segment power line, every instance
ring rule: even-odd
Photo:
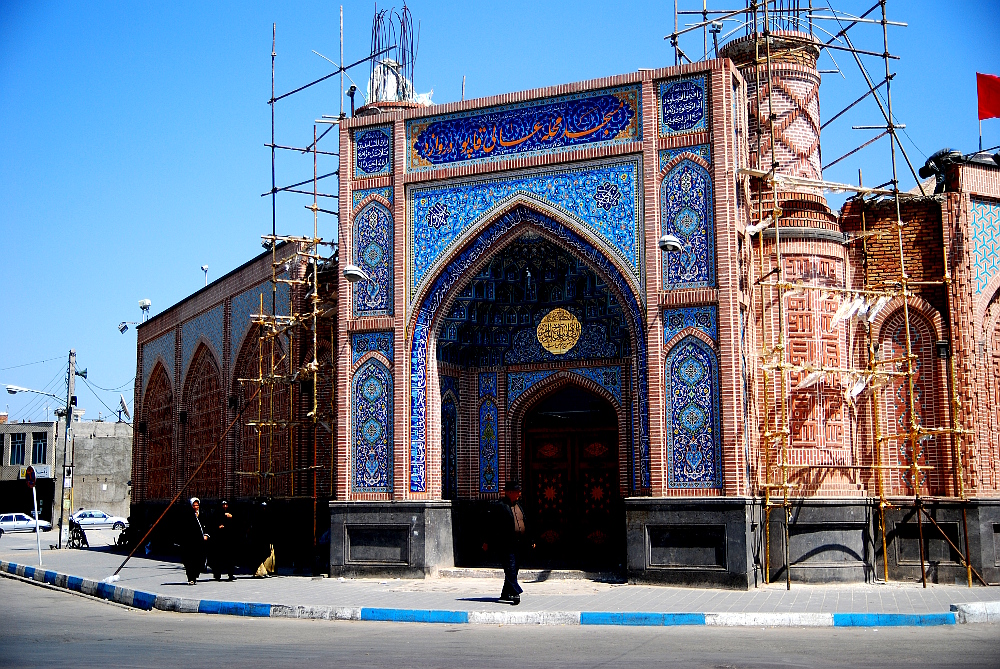
[[[129,384],[133,383],[136,377],[133,374],[133,377],[127,381],[117,387],[110,389],[104,388],[100,386],[99,387],[96,383],[92,386],[100,390],[108,392],[117,392],[119,391]],[[88,386],[92,385],[88,383]]]
[[[92,392],[95,397],[113,414],[117,412],[117,410],[113,409],[104,402],[94,390],[94,389],[89,382],[85,377],[81,377],[86,385]]]
[[[48,362],[61,359],[62,355],[48,359],[27,363],[1,368],[0,367],[0,371],[4,371],[19,368]]]

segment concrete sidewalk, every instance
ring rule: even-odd
[[[257,580],[243,575],[234,582],[217,582],[205,574],[195,586],[188,585],[180,563],[135,557],[129,561],[114,587],[155,597],[168,610],[233,613],[249,615],[456,622],[595,624],[688,624],[825,625],[946,624],[964,621],[964,608],[952,613],[953,605],[974,604],[969,621],[1000,621],[1000,589],[931,584],[925,589],[916,583],[829,585],[793,585],[789,591],[780,583],[745,591],[648,586],[550,578],[543,572],[521,580],[524,591],[519,608],[497,600],[502,581],[498,578],[439,578],[419,580],[336,579],[286,575]],[[0,561],[30,568],[21,575],[67,588],[68,576],[78,577],[76,590],[83,589],[83,580],[95,584],[110,576],[125,557],[97,548],[105,541],[100,533],[89,533],[93,550],[43,550],[44,567],[36,574],[31,568],[37,564],[33,535],[4,536],[0,543]],[[112,589],[87,585],[88,593],[114,600]],[[56,575],[63,575],[61,586]]]

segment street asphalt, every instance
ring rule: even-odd
[[[988,624],[936,627],[852,628],[775,628],[511,626],[338,622],[194,615],[131,609],[88,597],[0,577],[0,667],[224,667],[354,667],[400,669],[404,667],[518,669],[561,667],[880,667],[952,667],[966,669],[1000,666],[1000,625]]]

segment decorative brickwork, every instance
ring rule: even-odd
[[[171,389],[173,384],[164,365],[160,362],[154,368],[142,402],[142,419],[146,425],[145,435],[139,430],[141,442],[144,446],[145,466],[143,485],[136,486],[135,498],[140,501],[169,499],[173,494],[174,470],[173,466],[174,412],[174,397]]]
[[[183,399],[187,410],[187,419],[183,426],[184,444],[185,480],[194,474],[204,460],[204,465],[191,482],[188,489],[191,495],[207,499],[218,499],[222,493],[222,449],[215,448],[222,434],[223,396],[220,369],[208,347],[203,344],[197,348],[186,377]]]
[[[186,375],[199,342],[207,342],[216,358],[221,360],[223,348],[224,314],[224,304],[220,303],[215,307],[184,323],[181,329],[182,363],[182,378]]]
[[[158,361],[163,365],[171,382],[170,387],[172,387],[172,381],[174,374],[174,364],[176,341],[176,333],[172,330],[141,346],[143,370],[140,392],[145,388],[151,373]]]
[[[232,483],[237,496],[244,498],[288,496],[291,491],[288,429],[280,422],[290,420],[290,386],[284,383],[259,383],[252,380],[268,374],[273,367],[278,374],[287,373],[287,345],[282,337],[272,348],[271,340],[260,341],[259,326],[254,326],[246,338],[236,362],[236,374],[234,385],[236,408],[244,410],[236,428],[235,461]],[[271,421],[276,425],[260,425]]]

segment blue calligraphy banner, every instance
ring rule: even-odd
[[[507,157],[563,152],[584,145],[606,145],[641,140],[639,121],[641,114],[639,88],[634,86],[603,90],[444,116],[411,120],[407,125],[408,171],[421,171],[445,164],[486,162]]]
[[[660,84],[661,116],[660,135],[664,136],[706,130],[707,108],[706,81],[704,77],[697,78],[667,81]]]
[[[391,168],[391,128],[375,128],[366,130],[355,133],[355,164],[354,177],[358,178],[389,173]]]

